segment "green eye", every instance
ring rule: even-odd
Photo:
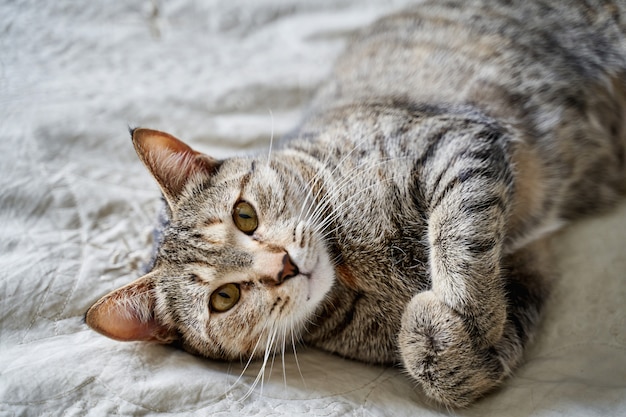
[[[234,284],[230,283],[222,286],[212,293],[210,297],[210,306],[214,311],[219,312],[224,312],[232,308],[239,301],[240,295],[240,291],[238,286]]]
[[[252,234],[256,229],[258,225],[258,220],[257,215],[253,207],[248,203],[244,201],[240,201],[235,205],[232,216],[233,216],[233,220],[238,229],[247,234]]]

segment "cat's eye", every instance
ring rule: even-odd
[[[220,312],[224,312],[231,309],[239,301],[240,295],[240,291],[239,287],[235,284],[230,283],[222,286],[212,293],[210,297],[210,306],[213,311]]]
[[[247,202],[243,201],[239,201],[235,206],[232,214],[234,223],[238,229],[247,234],[251,234],[255,231],[258,226],[258,220],[256,212],[252,206]]]

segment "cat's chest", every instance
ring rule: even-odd
[[[346,357],[377,363],[393,363],[398,361],[396,341],[405,307],[414,293],[427,289],[430,285],[421,249],[412,249],[408,246],[400,247],[399,242],[390,242],[388,247],[352,248],[353,252],[345,255],[342,262],[335,267],[335,284],[316,313],[314,322],[307,330],[305,341],[310,344]]]

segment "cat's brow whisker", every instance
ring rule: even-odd
[[[340,209],[349,204],[354,200],[364,193],[372,189],[380,186],[380,183],[375,183],[361,189],[356,193],[352,194],[349,198],[346,199],[336,206],[332,206],[332,212],[328,216],[318,223],[316,218],[313,222],[318,232],[319,233],[323,232],[327,225],[333,222],[341,214]],[[390,180],[388,177],[387,179],[381,180],[381,182],[386,182]]]
[[[308,202],[308,206],[306,213],[304,213],[304,218],[310,218],[311,209],[318,210],[314,202],[319,200],[321,194],[324,190],[324,187],[320,187],[313,197],[312,193],[314,188],[310,181],[308,192],[299,217],[298,222],[302,219],[303,211]],[[333,178],[336,171],[344,164],[348,157],[353,151],[357,149],[359,144],[358,143],[356,147],[351,150],[349,154],[344,156],[336,165],[334,169],[331,170],[329,177]],[[357,171],[360,167],[356,167],[351,170],[347,172],[345,176],[340,180],[339,184],[343,184],[350,183],[350,180],[345,178],[350,176],[350,174],[356,169]],[[321,170],[314,177],[317,182],[320,178]],[[328,161],[324,162],[327,166]],[[309,202],[310,197],[312,201]]]
[[[307,190],[296,224],[300,222],[303,216],[306,218],[311,209],[314,205],[313,203],[319,194],[319,190],[313,197],[314,184],[320,181],[321,176],[320,174],[325,170],[319,170],[306,184],[303,188]],[[322,164],[325,169],[329,159],[328,156]],[[305,207],[307,210],[306,214],[304,213]]]
[[[358,174],[363,172],[365,169],[359,166],[348,171],[347,176],[342,179],[337,185],[331,189],[332,194],[328,194],[324,196],[324,200],[317,206],[315,210],[308,219],[314,224],[317,222],[318,218],[326,209],[331,207],[331,203],[336,200],[335,196],[351,185],[354,179],[358,178]],[[394,162],[400,159],[404,159],[407,157],[399,157],[395,158],[388,158],[379,161],[375,164],[367,167],[367,169],[373,169],[390,162]],[[348,200],[352,200],[357,195],[352,195]],[[340,206],[332,210],[337,211]],[[371,185],[376,187],[376,184]]]
[[[354,168],[347,173],[348,174],[342,181],[338,183],[338,186],[332,188],[331,190],[333,194],[326,194],[324,204],[327,200],[331,203],[336,200],[335,194],[338,194],[346,188],[350,186],[354,180],[358,177],[359,174],[365,171],[366,169],[360,166]],[[377,168],[387,163],[396,161],[399,159],[405,159],[403,158],[388,158],[379,161],[375,164],[367,167],[367,169],[372,169]],[[316,220],[312,214],[310,220]],[[323,212],[323,209],[319,210]],[[388,178],[384,180],[385,182]],[[324,209],[327,207],[325,205]]]
[[[303,188],[307,191],[298,218],[297,223],[299,223],[302,218],[303,213],[306,206],[310,204],[309,200],[312,196],[313,190],[313,184],[318,181],[322,173],[326,171],[331,157],[331,152],[327,152],[325,157],[323,161],[319,161],[324,169],[319,169],[306,183]],[[310,206],[307,211],[310,210]],[[333,170],[331,174],[335,171]]]
[[[270,141],[267,159],[267,164],[268,168],[270,166],[272,150],[273,146],[274,134],[274,118],[272,110],[268,107],[268,111],[270,115],[271,122],[271,126]]]
[[[338,169],[342,166],[352,153],[364,144],[368,138],[364,137],[361,141],[357,142],[354,146],[354,148],[341,158],[334,168],[330,171],[329,176],[332,177]],[[319,179],[320,175],[323,171],[319,170],[312,178],[307,184],[309,191],[306,196],[303,205],[300,215],[298,219],[298,223],[301,220],[304,208],[312,194],[313,188],[312,184]],[[322,164],[325,167],[327,167],[330,160],[330,151]],[[316,194],[312,200],[317,200],[321,191],[321,188]],[[308,217],[311,206],[310,205],[304,218]]]
[[[368,138],[366,137],[354,145],[354,146],[337,164],[334,169],[330,172],[329,176],[333,178],[336,171],[344,165],[350,155],[365,143]],[[352,176],[353,173],[362,171],[362,166],[359,165],[344,173],[342,179],[339,183],[339,187],[342,188],[351,184],[356,175]],[[383,159],[372,166],[368,167],[369,168],[378,167],[381,162],[383,163],[391,161],[397,161],[401,159],[405,159],[409,157],[407,154],[406,156],[396,157],[390,157]],[[318,199],[323,188],[320,188],[316,194],[314,200]],[[305,200],[305,204],[310,196],[313,187],[309,187],[309,192]],[[312,207],[310,205],[304,218],[309,218],[309,213]],[[320,172],[313,177],[314,180],[319,177]],[[327,156],[324,166],[328,165],[328,158]],[[302,211],[298,220],[300,222],[302,215]],[[306,186],[310,186],[311,180]],[[303,204],[303,210],[305,205]]]
[[[319,201],[312,213],[309,213],[310,209],[306,214],[306,218],[308,222],[315,224],[319,217],[321,217],[324,211],[332,207],[333,197],[339,193],[343,188],[351,183],[353,177],[348,177],[342,179],[338,184],[338,186],[332,187],[331,190],[332,194],[326,193]],[[321,192],[321,191],[321,189],[316,196],[316,200]]]

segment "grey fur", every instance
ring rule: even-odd
[[[296,338],[340,355],[373,363],[402,364],[430,398],[448,407],[465,407],[497,386],[520,364],[524,348],[531,339],[549,290],[549,273],[539,239],[572,219],[607,208],[623,194],[626,182],[626,3],[612,1],[479,1],[451,0],[430,2],[383,19],[363,31],[343,54],[327,84],[320,89],[307,117],[282,148],[271,155],[204,162],[201,169],[184,168],[193,172],[181,187],[175,164],[136,143],[139,155],[163,187],[170,213],[152,272],[139,280],[132,290],[147,288],[152,300],[147,306],[160,331],[152,340],[167,342],[177,339],[188,351],[219,359],[256,356]],[[241,302],[227,313],[212,313],[207,305],[210,294],[227,281],[241,285]],[[259,229],[248,237],[232,225],[232,206],[241,199],[252,202],[259,216]],[[287,254],[299,266],[300,276],[278,282],[258,265],[278,265],[274,253]],[[123,289],[108,295],[90,310],[86,321],[99,331],[124,340],[101,324],[97,309],[124,296]],[[170,185],[168,175],[178,177]]]

